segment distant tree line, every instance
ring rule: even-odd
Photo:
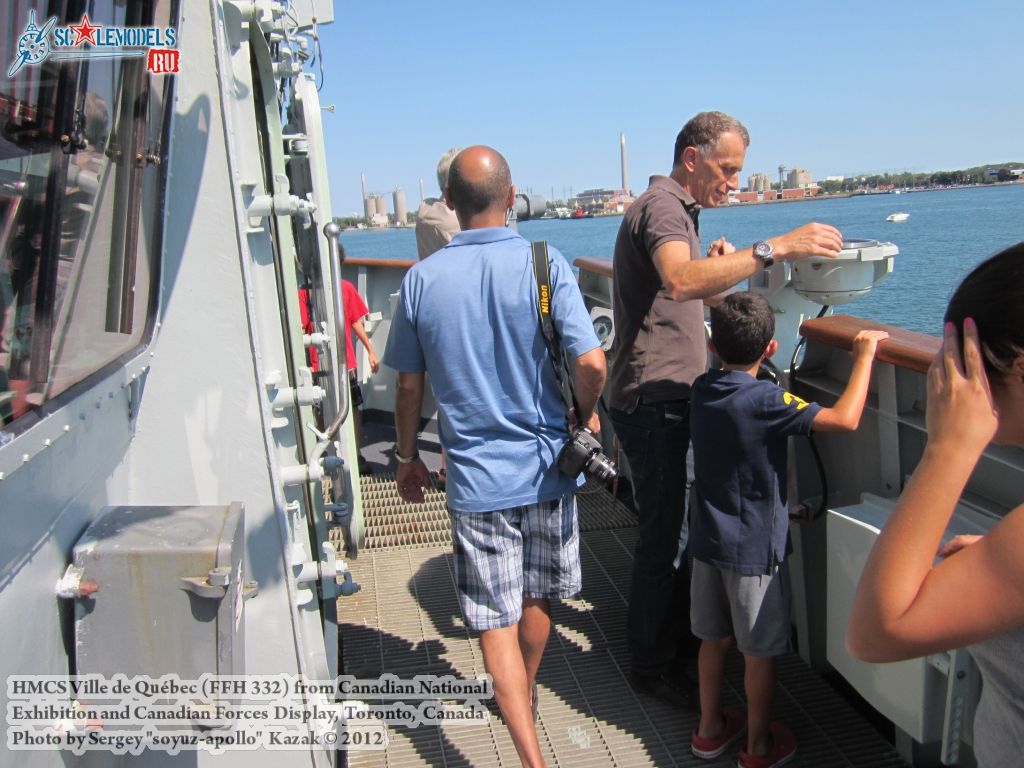
[[[852,192],[861,189],[888,188],[906,188],[994,183],[998,181],[1012,181],[1017,178],[1009,170],[1024,167],[1024,162],[1009,162],[1000,164],[979,166],[961,170],[947,170],[928,173],[892,173],[852,176],[839,181],[822,181],[818,183],[824,193]],[[994,178],[986,174],[989,170],[997,172]]]

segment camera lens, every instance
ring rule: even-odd
[[[617,476],[617,469],[613,461],[603,454],[596,451],[589,461],[587,467],[587,472],[599,480],[605,482],[612,480]]]

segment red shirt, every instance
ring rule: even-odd
[[[342,279],[341,283],[346,327],[349,333],[346,354],[347,369],[353,370],[357,367],[354,342],[351,332],[352,327],[369,313],[367,306],[355,287],[350,281]],[[310,334],[316,331],[312,322],[310,309],[311,299],[308,289],[299,289],[300,311],[303,333]],[[317,349],[312,346],[308,348],[308,353],[311,370],[315,371],[319,370]]]

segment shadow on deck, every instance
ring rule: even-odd
[[[625,642],[626,602],[636,530],[633,515],[604,491],[586,489],[580,498],[582,545],[583,591],[579,598],[552,605],[553,628],[538,677],[540,696],[539,739],[550,766],[735,766],[736,754],[731,752],[714,761],[699,760],[690,753],[690,735],[697,723],[697,713],[679,710],[632,690],[628,682],[628,654]],[[457,602],[443,493],[432,489],[425,505],[403,505],[398,498],[389,469],[382,460],[373,476],[363,479],[368,545],[348,564],[363,590],[339,603],[343,673],[365,679],[387,672],[404,679],[427,674],[473,679],[485,673],[479,642],[463,625]],[[775,715],[793,728],[799,746],[793,766],[895,767],[907,765],[882,736],[794,653],[779,660]],[[355,768],[385,766],[519,766],[515,750],[492,701],[489,722],[415,727],[391,725],[387,750],[348,752],[348,765]],[[743,705],[742,659],[733,653],[727,667],[723,706]]]

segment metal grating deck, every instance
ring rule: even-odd
[[[584,589],[580,598],[552,605],[553,629],[539,674],[540,716],[538,735],[549,766],[734,766],[735,753],[714,761],[699,760],[690,754],[689,737],[697,721],[696,713],[684,712],[634,692],[627,682],[628,656],[625,644],[626,599],[636,528],[612,524],[621,512],[610,496],[595,500],[583,495],[581,509],[599,523],[584,530],[581,551]],[[387,671],[407,680],[418,674],[451,674],[469,680],[485,672],[478,642],[464,627],[457,604],[449,543],[429,545],[424,539],[403,547],[401,537],[422,533],[400,529],[399,518],[413,510],[380,511],[380,516],[396,529],[377,534],[377,543],[390,542],[382,548],[366,548],[348,563],[362,591],[339,602],[343,672],[367,679]],[[798,742],[798,753],[791,765],[890,768],[906,765],[886,740],[795,654],[779,659],[776,716],[792,727]],[[347,763],[354,768],[429,766],[519,766],[518,757],[501,719],[494,715],[488,723],[389,728],[390,744],[386,751],[352,751]],[[724,706],[742,705],[742,659],[734,654],[728,664]],[[438,493],[440,508],[421,509],[423,517],[415,522],[429,532],[433,523],[448,525],[442,495]],[[370,484],[386,498],[388,478],[375,477]],[[380,504],[364,496],[367,509]]]
[[[406,502],[399,496],[393,472],[360,477],[360,482],[364,513],[364,549],[371,550],[400,547],[451,545],[450,523],[445,500],[445,494],[437,488],[437,473],[431,473],[432,487],[424,490],[424,503],[414,504]]]
[[[393,472],[359,477],[363,501],[365,533],[364,550],[375,550],[400,547],[451,545],[450,523],[444,493],[437,488],[437,473],[431,473],[432,487],[425,490],[423,504],[407,503],[399,497]],[[635,526],[636,518],[632,512],[608,493],[597,483],[589,481],[577,494],[581,531],[600,530]]]

